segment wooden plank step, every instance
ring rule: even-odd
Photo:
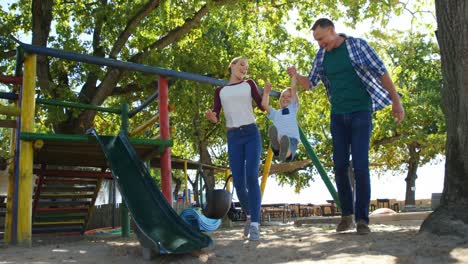
[[[88,215],[36,215],[33,220],[35,223],[44,222],[66,221],[78,221],[82,220],[84,221],[87,216]]]
[[[39,199],[43,200],[44,199],[92,199],[93,197],[93,193],[89,194],[83,194],[77,193],[79,194],[71,193],[59,193],[55,194],[51,193],[41,193]]]
[[[76,221],[69,221],[45,222],[33,222],[33,226],[38,226],[55,225],[80,225],[84,224],[84,220],[80,220]]]
[[[93,192],[96,190],[96,186],[75,185],[52,185],[46,184],[48,185],[42,185],[42,192],[47,192],[45,191],[52,192],[50,191],[69,192],[81,192],[85,191],[89,192]]]
[[[39,213],[47,212],[64,211],[75,211],[73,212],[80,211],[86,211],[86,212],[90,209],[87,207],[61,207],[59,208],[38,208],[36,209],[36,213],[41,212]]]
[[[61,234],[68,235],[77,234],[81,234],[83,228],[80,226],[62,226],[64,227],[58,226],[49,226],[47,227],[33,227],[32,229],[32,233],[35,234],[43,234],[52,233],[55,235]]]
[[[70,184],[68,183],[76,184],[96,184],[98,180],[96,179],[75,178],[62,178],[52,177],[54,178],[45,177],[43,181],[47,184],[50,183],[51,183]]]
[[[55,211],[51,212],[45,212],[37,213],[33,216],[36,217],[59,217],[63,216],[78,217],[87,216],[88,214],[88,212],[81,211]]]
[[[50,177],[65,177],[86,178],[103,178],[112,179],[112,174],[109,172],[87,171],[75,171],[53,170],[43,170],[38,169],[34,170],[35,175],[36,174],[45,176]]]
[[[39,201],[37,206],[40,208],[51,206],[55,206],[70,207],[66,205],[84,205],[89,206],[91,202],[91,201],[84,200],[86,201],[77,200],[79,201],[62,200],[58,200],[60,201]]]

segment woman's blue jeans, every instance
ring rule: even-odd
[[[251,222],[260,222],[260,211],[261,201],[260,188],[258,179],[259,173],[259,168],[261,149],[261,139],[259,131],[256,124],[251,124],[244,126],[228,130],[227,135],[228,153],[233,180],[237,196],[242,207],[246,214],[251,215]]]
[[[354,212],[356,221],[363,220],[369,223],[369,210],[371,189],[370,184],[369,161],[369,147],[372,130],[372,119],[371,112],[357,112],[346,114],[332,114],[330,127],[332,135],[334,168],[337,187],[343,216],[350,215]],[[355,203],[348,172],[350,161],[350,155],[351,153],[355,179]]]

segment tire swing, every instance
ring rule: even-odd
[[[223,189],[215,189],[211,191],[206,190],[206,203],[204,207],[202,204],[202,213],[207,217],[213,219],[220,219],[224,217],[228,212],[231,206],[231,202],[232,198],[231,193],[226,190],[226,184]],[[200,177],[204,181],[206,187],[206,179],[202,169],[198,168],[198,173]]]

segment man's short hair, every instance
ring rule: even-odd
[[[333,23],[330,19],[326,18],[321,18],[317,20],[316,21],[313,25],[311,29],[314,30],[316,30],[317,27],[325,28],[329,27],[333,27],[334,29],[334,25]]]

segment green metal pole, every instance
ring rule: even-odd
[[[130,235],[130,219],[129,215],[128,208],[126,205],[124,200],[122,198],[121,209],[121,227],[122,237],[129,237]],[[126,135],[127,133],[128,135],[129,127],[129,118],[128,114],[129,110],[129,107],[127,103],[123,103],[121,107],[121,131],[124,131]]]
[[[83,109],[96,110],[96,111],[113,113],[117,114],[121,114],[121,110],[112,108],[108,108],[94,105],[90,104],[86,104],[71,102],[57,100],[45,99],[35,99],[38,104],[44,105],[57,106],[74,108]]]
[[[321,163],[316,155],[302,130],[300,126],[299,125],[300,138],[302,143],[306,149],[306,150],[314,165],[317,169],[319,173],[327,188],[332,196],[335,203],[340,209],[341,207],[340,202],[338,196],[338,195],[334,186],[330,180],[326,172]]]
[[[58,142],[62,141],[73,142],[84,142],[84,143],[88,142],[97,143],[96,138],[90,135],[84,135],[62,134],[48,134],[38,133],[24,132],[20,134],[20,139],[27,141],[32,141],[40,139],[45,141]],[[143,139],[133,138],[129,141],[135,145],[145,145],[154,146],[169,147],[173,146],[173,140],[147,139]]]

